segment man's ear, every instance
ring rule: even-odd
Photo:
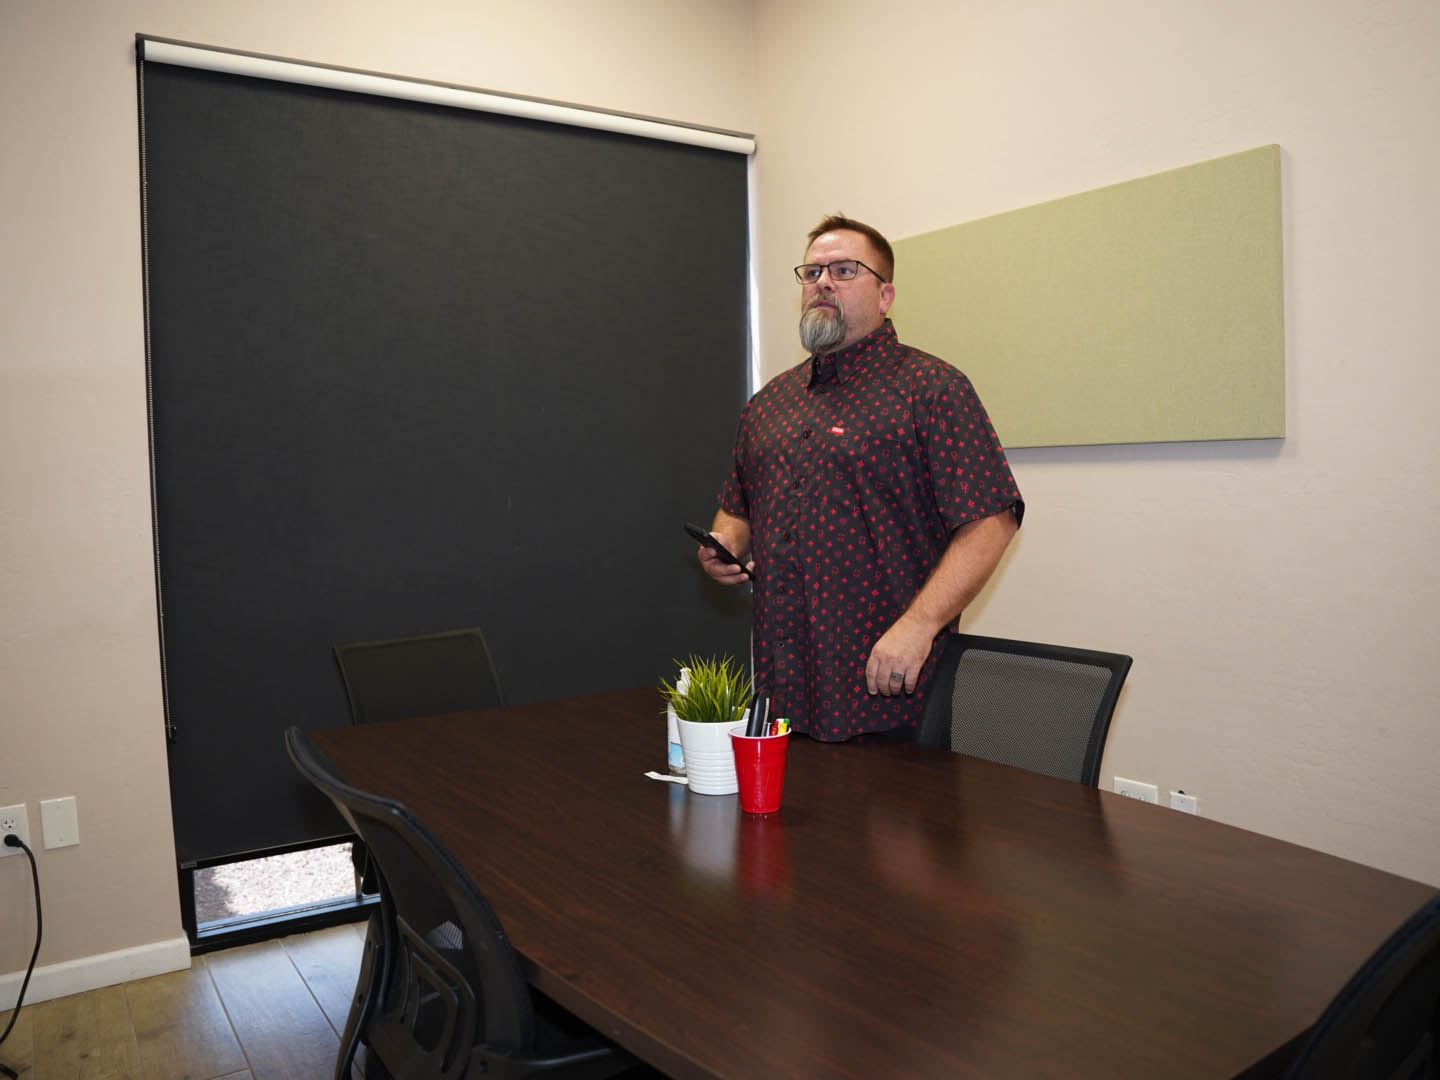
[[[882,315],[887,315],[894,302],[895,296],[895,289],[893,283],[882,283],[880,290],[880,311]]]

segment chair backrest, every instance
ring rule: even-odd
[[[953,634],[942,651],[916,735],[916,741],[1096,787],[1109,723],[1133,658],[1119,654],[965,634]]]
[[[500,684],[484,635],[479,629],[469,628],[404,638],[334,645],[334,651],[355,724],[405,719],[505,704]]]
[[[525,1054],[536,1047],[536,1021],[533,1003],[516,954],[495,913],[455,859],[403,804],[358,790],[339,778],[325,757],[298,728],[291,725],[285,736],[287,751],[302,776],[328,796],[368,846],[382,882],[381,914],[387,951],[383,979],[361,1036],[398,1080],[408,1077],[448,1078],[464,1076],[475,1054]]]
[[[1320,1018],[1286,1068],[1286,1080],[1434,1080],[1440,1076],[1440,896],[1438,892],[1393,933],[1348,981]]]

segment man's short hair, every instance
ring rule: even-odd
[[[876,267],[882,274],[886,281],[894,281],[894,257],[892,248],[885,236],[872,226],[847,217],[842,213],[834,213],[825,217],[808,235],[808,243],[812,244],[820,235],[839,230],[847,230],[857,232],[865,236],[873,246],[880,258],[880,266]]]

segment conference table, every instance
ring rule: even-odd
[[[1255,833],[1049,777],[878,735],[833,745],[792,736],[782,810],[765,818],[743,814],[735,796],[705,796],[643,774],[665,768],[665,724],[657,692],[642,689],[310,733],[313,740],[351,784],[407,803],[468,871],[507,929],[531,984],[662,1072],[675,1077],[1221,1077],[1272,1072],[1361,962],[1434,891],[1432,887]]]

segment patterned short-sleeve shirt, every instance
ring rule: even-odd
[[[772,715],[789,717],[796,730],[828,742],[864,733],[915,727],[945,635],[937,639],[912,695],[869,695],[864,674],[871,648],[907,607],[933,570],[956,527],[1010,509],[1019,521],[1025,508],[1000,443],[967,376],[940,359],[900,343],[888,319],[880,329],[843,351],[810,359],[769,382],[742,410],[731,476],[719,496],[723,510],[749,520],[755,569],[753,642],[757,689],[772,694]]]

